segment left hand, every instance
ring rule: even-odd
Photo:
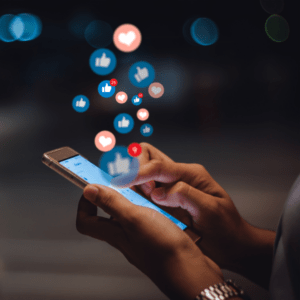
[[[129,262],[135,266],[145,274],[171,299],[177,299],[192,300],[203,290],[209,286],[224,281],[223,275],[219,267],[211,260],[202,253],[189,236],[170,220],[155,210],[135,205],[116,191],[108,187],[94,184],[86,187],[79,203],[76,226],[79,232],[97,239],[105,241],[122,252]],[[114,218],[110,219],[97,216],[97,205]]]

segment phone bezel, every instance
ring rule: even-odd
[[[89,183],[65,167],[61,164],[59,162],[75,156],[79,155],[83,157],[88,160],[88,159],[73,149],[69,147],[63,147],[44,153],[42,158],[42,162],[56,172],[83,190]],[[195,243],[199,243],[202,238],[189,227],[182,230],[187,233],[189,236]],[[153,203],[150,199],[143,197]]]

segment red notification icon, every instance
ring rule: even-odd
[[[139,93],[138,96],[139,98],[143,98],[143,93]]]
[[[129,155],[134,156],[132,157],[136,157],[140,155],[142,151],[142,150],[141,146],[137,143],[133,143],[128,146],[128,151]]]
[[[118,82],[117,80],[113,78],[113,79],[110,80],[110,85],[113,86],[117,86]]]

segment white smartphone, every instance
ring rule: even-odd
[[[64,147],[44,153],[42,158],[42,162],[55,171],[82,189],[89,184],[99,184],[111,187],[117,191],[130,201],[136,205],[138,205],[151,208],[159,212],[167,217],[176,224],[179,228],[183,230],[191,237],[194,242],[198,242],[200,238],[191,228],[157,206],[153,203],[129,188],[119,189],[110,185],[104,178],[108,178],[110,176],[102,170],[70,147]]]

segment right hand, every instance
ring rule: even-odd
[[[127,185],[121,187],[139,186],[143,193],[159,206],[173,215],[190,227],[192,227],[202,238],[199,246],[203,253],[210,258],[222,268],[229,269],[234,269],[240,262],[238,260],[252,254],[251,244],[255,244],[251,225],[250,225],[241,217],[229,196],[225,191],[210,175],[202,165],[198,164],[193,164],[177,163],[160,151],[151,145],[146,143],[141,143],[142,153],[138,158],[140,162],[140,169],[138,175],[134,181]],[[112,184],[118,185],[118,177],[112,180]]]

